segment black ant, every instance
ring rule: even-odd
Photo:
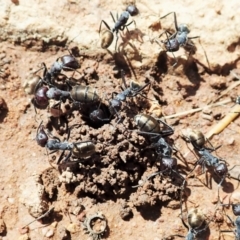
[[[104,48],[108,48],[111,44],[113,40],[113,35],[115,31],[116,33],[116,38],[115,51],[117,48],[118,36],[118,32],[121,31],[122,31],[135,21],[131,21],[130,23],[126,24],[128,20],[130,15],[136,15],[136,9],[132,8],[133,7],[128,7],[126,10],[121,13],[120,17],[119,18],[117,13],[117,19],[116,21],[111,11],[110,14],[112,18],[114,23],[115,23],[113,28],[111,29],[107,23],[103,20],[101,21],[99,29],[99,33],[100,35],[102,24],[103,22],[105,26],[106,26],[108,30],[104,30],[102,33],[102,39],[101,46]]]
[[[193,46],[189,41],[190,39],[199,38],[199,36],[192,37],[188,37],[188,35],[190,32],[186,24],[182,24],[178,25],[177,22],[176,12],[170,12],[159,19],[162,19],[169,15],[173,13],[174,15],[174,20],[175,28],[176,32],[172,34],[168,31],[167,30],[158,37],[160,38],[165,32],[167,39],[163,41],[161,41],[164,45],[167,51],[172,53],[175,60],[175,64],[172,66],[176,66],[177,62],[177,61],[173,53],[174,52],[178,51],[180,47],[184,47],[185,48],[188,46]]]
[[[44,129],[44,127],[41,122],[37,130],[36,139],[37,142],[39,146],[44,147],[45,147],[50,150],[54,151],[50,153],[52,153],[58,150],[64,150],[62,151],[68,150],[70,151],[67,157],[63,160],[64,162],[68,160],[71,156],[72,155],[77,158],[83,158],[90,157],[94,152],[95,154],[95,144],[91,141],[85,141],[73,143],[68,142],[68,140],[70,136],[71,129],[76,126],[79,126],[79,124],[72,125],[69,129],[67,139],[66,141],[61,142],[59,138],[54,136],[49,133],[47,134]],[[57,163],[58,165],[61,160],[62,156],[62,153],[59,159],[58,159]],[[50,135],[51,139],[48,139]]]

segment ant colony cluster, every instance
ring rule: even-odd
[[[151,205],[173,199],[178,200],[180,205],[180,217],[183,224],[188,230],[185,236],[175,234],[169,235],[166,239],[177,237],[184,237],[189,240],[198,237],[205,240],[209,234],[209,226],[213,219],[207,221],[206,217],[199,208],[188,209],[186,222],[183,209],[185,192],[188,180],[197,168],[201,168],[203,173],[207,171],[211,173],[211,177],[217,182],[218,196],[218,206],[225,206],[220,201],[219,192],[226,178],[240,179],[232,177],[226,161],[216,156],[215,152],[219,147],[209,147],[210,144],[201,131],[195,130],[190,130],[182,136],[198,158],[193,167],[186,167],[182,170],[182,164],[178,165],[177,148],[170,137],[174,134],[174,129],[162,119],[146,114],[142,106],[146,106],[151,99],[146,96],[151,89],[151,81],[147,80],[142,84],[132,81],[128,84],[126,70],[120,69],[118,75],[122,82],[121,90],[105,93],[110,96],[108,100],[104,95],[99,93],[97,87],[90,85],[84,78],[85,84],[79,84],[79,79],[74,79],[74,73],[79,73],[80,64],[73,54],[69,49],[69,54],[58,58],[49,69],[42,62],[43,74],[36,85],[34,96],[32,100],[36,112],[49,108],[53,116],[60,123],[61,134],[67,136],[63,139],[54,135],[50,130],[53,126],[45,125],[42,120],[37,128],[36,141],[39,146],[47,149],[48,154],[57,153],[59,158],[54,162],[61,174],[65,171],[73,171],[75,178],[74,182],[85,182],[87,186],[79,190],[79,194],[92,194],[101,201],[108,197],[122,197],[128,195],[136,207],[143,206],[146,202]],[[116,20],[110,11],[114,24],[112,29],[105,20],[101,21],[99,28],[101,47],[105,49],[111,45],[115,34],[116,39],[115,46],[116,51],[120,32],[136,21],[132,20],[128,23],[128,19],[138,14],[138,9],[133,5],[129,5]],[[175,32],[165,31],[158,37],[166,36],[166,39],[161,41],[167,52],[171,52],[177,64],[174,54],[181,47],[192,47],[191,40],[200,36],[188,37],[190,31],[186,25],[177,23],[177,17],[175,12],[171,12],[160,18],[162,19],[173,13]],[[107,220],[101,212],[84,219],[83,227],[95,240],[104,237],[107,227]],[[236,239],[240,239],[240,209],[239,204],[232,204],[233,212],[238,218],[234,221],[228,216],[227,217],[235,228],[234,234]],[[83,125],[74,117],[76,112],[83,118],[88,128],[83,129]],[[68,106],[68,112],[65,116],[64,124],[61,118],[62,105]],[[91,179],[96,185],[95,195],[91,192],[94,187],[88,189],[87,182]],[[156,165],[157,170],[147,174],[148,167]],[[102,171],[108,172],[109,179],[104,179],[100,176]],[[161,189],[158,184],[164,181],[169,190]],[[94,226],[97,221],[102,222],[100,229],[96,230]],[[143,200],[139,196],[144,190],[147,197]],[[69,78],[64,72],[74,72]],[[147,195],[148,188],[152,191],[153,195]],[[112,132],[111,136],[104,133],[108,130]],[[86,139],[82,139],[81,134],[85,134]],[[73,124],[68,126],[69,118]],[[91,129],[95,129],[95,136]],[[219,230],[223,233],[228,230]]]

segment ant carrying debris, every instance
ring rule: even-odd
[[[89,157],[93,154],[95,153],[95,144],[91,141],[84,141],[72,143],[69,143],[68,140],[70,136],[71,131],[73,127],[79,126],[79,124],[76,124],[70,127],[68,131],[68,135],[66,141],[61,142],[59,138],[54,136],[49,133],[47,134],[44,129],[44,127],[41,122],[37,130],[36,139],[37,142],[39,146],[44,147],[45,147],[50,150],[54,150],[51,153],[55,152],[59,150],[64,150],[62,151],[68,150],[70,151],[66,158],[61,162],[66,162],[71,156],[72,155],[77,158],[85,158]],[[61,160],[63,153],[58,160],[57,163],[58,165]],[[53,139],[49,139],[49,135],[51,138]]]
[[[167,30],[160,34],[159,39],[165,32],[167,39],[163,41],[161,41],[164,45],[167,52],[171,52],[172,53],[175,60],[175,62],[173,66],[177,66],[177,62],[174,52],[178,51],[180,47],[184,47],[185,48],[189,46],[192,47],[194,46],[189,42],[190,39],[199,38],[199,36],[192,37],[188,37],[188,35],[190,32],[186,24],[182,24],[178,25],[177,22],[176,12],[170,12],[159,19],[162,19],[169,15],[173,13],[174,15],[174,20],[175,28],[176,32],[172,34]]]

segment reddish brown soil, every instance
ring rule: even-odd
[[[25,93],[23,85],[29,73],[38,69],[40,62],[45,62],[48,69],[56,59],[66,53],[65,49],[55,45],[43,47],[39,41],[17,45],[6,42],[1,43],[0,58],[4,63],[0,77],[1,97],[0,101],[1,153],[1,168],[0,180],[1,184],[0,203],[1,216],[0,229],[6,227],[1,234],[3,239],[25,239],[19,229],[47,210],[54,207],[47,217],[30,225],[28,235],[30,239],[90,239],[81,226],[85,217],[101,211],[106,218],[108,226],[103,238],[108,239],[170,239],[170,235],[176,234],[186,236],[187,230],[182,224],[180,212],[180,190],[181,180],[177,177],[172,178],[168,176],[160,175],[145,183],[142,187],[132,188],[138,181],[159,170],[160,164],[153,149],[147,149],[151,141],[136,133],[137,127],[133,119],[136,114],[145,113],[158,117],[162,114],[167,116],[204,106],[216,100],[223,91],[236,81],[229,71],[239,65],[239,61],[222,66],[221,70],[209,70],[195,54],[187,60],[180,58],[176,68],[172,68],[173,60],[171,56],[161,51],[154,62],[139,68],[131,67],[123,52],[112,55],[104,50],[91,50],[79,47],[79,55],[76,59],[80,62],[81,67],[75,77],[80,78],[96,89],[107,106],[111,93],[121,91],[120,68],[125,70],[128,85],[131,79],[141,84],[151,81],[151,87],[147,94],[148,100],[139,96],[124,102],[121,113],[122,121],[118,122],[117,117],[97,127],[90,123],[89,119],[82,117],[89,111],[89,106],[82,106],[81,112],[71,108],[72,104],[68,101],[62,104],[63,114],[60,118],[51,116],[50,109],[37,109],[37,115],[31,101],[33,96]],[[187,210],[198,207],[203,213],[207,222],[211,220],[208,231],[198,239],[234,239],[233,233],[220,233],[219,229],[233,229],[221,206],[216,212],[217,190],[218,178],[208,173],[197,176],[197,170],[195,175],[188,179],[183,205],[185,222],[187,218]],[[174,118],[166,119],[166,122],[174,128],[174,134],[167,139],[177,149],[175,156],[178,161],[178,171],[185,177],[198,159],[197,155],[190,152],[190,145],[181,138],[182,130],[188,128],[201,130],[204,134],[230,111],[236,98],[240,93],[239,88],[235,88],[218,101],[222,101],[230,97],[234,100],[229,104]],[[68,142],[93,141],[96,145],[96,153],[89,158],[81,159],[81,163],[71,163],[55,164],[62,151],[51,154],[37,144],[35,140],[38,126],[42,120],[46,129],[63,141],[67,138],[67,126],[78,124],[71,132]],[[240,119],[238,118],[221,133],[210,140],[213,146],[221,146],[214,154],[227,161],[230,169],[239,163]],[[227,204],[232,199],[239,199],[238,181],[226,179],[220,188],[220,200]],[[240,169],[238,165],[229,173],[237,178]],[[70,172],[69,183],[62,182],[65,171]],[[235,219],[230,207],[225,209],[227,214]],[[41,207],[34,206],[36,199],[40,199]],[[102,228],[100,220],[95,227]],[[50,106],[55,103],[51,100]],[[71,157],[70,161],[77,160]]]

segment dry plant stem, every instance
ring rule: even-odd
[[[206,134],[206,138],[210,139],[212,136],[218,134],[224,130],[233,120],[239,116],[240,112],[240,105],[238,104],[231,108],[231,111],[219,122]]]
[[[233,102],[232,101],[231,99],[227,99],[221,102],[216,103],[208,105],[204,107],[193,109],[183,112],[182,112],[175,114],[167,116],[164,116],[164,119],[167,119],[179,117],[190,114],[201,111],[204,109],[205,109],[218,106],[223,105],[227,103]]]
[[[35,219],[26,225],[21,228],[23,229],[32,223],[39,220],[48,215],[49,215],[49,213],[55,208],[53,207],[51,208],[45,213],[39,217]]]

